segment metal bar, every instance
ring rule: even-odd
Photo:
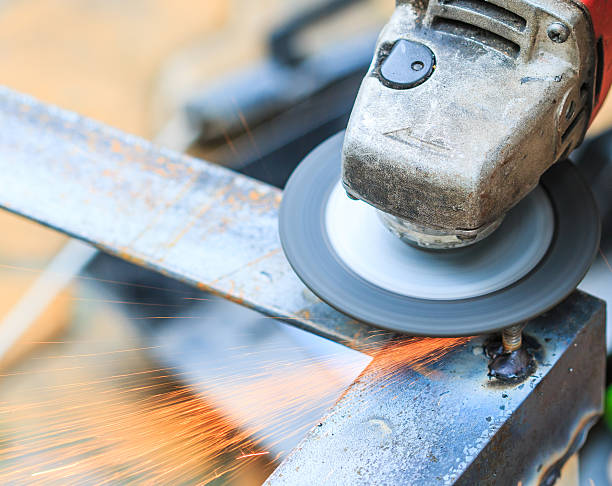
[[[50,106],[5,88],[0,89],[0,206],[91,244],[127,260],[153,269],[317,334],[359,349],[380,338],[380,333],[337,312],[313,296],[297,278],[284,257],[277,232],[277,214],[282,192],[270,186],[215,165],[170,151],[73,113]]]
[[[462,348],[446,356],[427,372],[389,365],[384,353],[377,357],[331,410],[269,478],[267,485],[398,485],[546,485],[553,484],[565,462],[580,448],[587,432],[601,414],[605,379],[605,312],[603,302],[577,291],[552,311],[540,317],[527,328],[527,335],[541,346],[536,353],[538,368],[523,384],[504,384],[486,377],[487,359],[483,354],[484,338],[473,339]]]
[[[70,239],[55,256],[18,301],[0,321],[0,363],[3,358],[15,344],[28,330],[45,310],[77,275],[82,272],[98,253],[96,249],[77,240]],[[188,125],[181,115],[169,121],[156,138],[155,142],[182,151],[186,150],[197,137],[197,133],[190,131]]]

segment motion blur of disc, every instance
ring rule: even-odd
[[[413,335],[454,336],[483,334],[534,318],[560,302],[574,290],[589,268],[599,245],[600,224],[594,200],[589,189],[570,162],[558,162],[542,177],[541,184],[511,211],[493,235],[470,247],[441,251],[428,251],[407,245],[385,228],[375,209],[363,202],[348,199],[340,183],[342,137],[341,133],[324,142],[305,159],[291,176],[284,193],[279,222],[282,245],[289,262],[300,279],[320,298],[343,313],[374,326]]]

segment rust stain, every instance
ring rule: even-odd
[[[166,203],[162,210],[155,215],[147,224],[137,236],[132,240],[131,245],[132,245],[155,225],[160,219],[168,210],[168,209],[174,205],[184,197],[195,184],[198,178],[199,172],[190,177],[183,187],[179,192],[174,199],[171,200]]]
[[[115,253],[118,257],[124,260],[142,267],[148,267],[147,260],[141,257],[135,255],[132,250],[128,248],[128,249],[121,250]]]
[[[202,216],[208,212],[213,206],[216,203],[227,194],[231,188],[233,184],[231,183],[226,186],[216,191],[213,196],[212,200],[199,209],[195,216],[192,217],[188,224],[184,226],[182,230],[168,243],[165,245],[167,249],[174,247],[194,226],[198,222]]]
[[[281,248],[277,248],[252,261],[245,265],[244,268],[248,268],[270,257],[280,253],[281,252]]]
[[[246,303],[243,297],[241,296],[226,295],[225,298],[230,301],[239,305],[244,306],[246,305]]]
[[[277,254],[282,251],[280,247],[276,249],[272,250],[261,256],[247,263],[235,271],[220,277],[211,282],[211,285],[214,285],[219,282],[225,279],[231,275],[235,273],[244,269],[249,268],[268,258]],[[232,288],[229,292],[233,292],[233,281],[232,284]]]
[[[160,176],[164,178],[166,178],[170,175],[164,169],[160,168],[155,168],[157,169],[153,169],[153,172]]]
[[[198,284],[198,288],[207,292],[213,295],[240,305],[249,307],[242,295],[234,295],[234,291],[235,283],[231,280],[231,285],[229,291],[221,291],[217,289],[211,287],[205,284]]]
[[[122,144],[117,140],[112,140],[111,143],[111,152],[116,153],[121,153],[123,150]]]

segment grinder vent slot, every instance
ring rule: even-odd
[[[570,124],[566,129],[562,135],[562,143],[565,143],[568,139],[573,133],[574,130],[579,123],[582,119],[585,114],[585,110],[583,109],[576,115]]]
[[[485,16],[506,26],[519,32],[524,32],[527,25],[527,21],[519,15],[495,4],[482,0],[441,0],[439,5],[449,5]]]
[[[432,27],[437,30],[470,39],[483,45],[494,49],[512,58],[518,58],[521,49],[518,44],[508,39],[486,29],[461,21],[438,16],[433,19]]]

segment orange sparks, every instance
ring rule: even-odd
[[[313,424],[297,420],[309,411],[328,408],[336,402],[346,385],[340,377],[344,365],[356,375],[363,366],[330,356],[289,362],[280,360],[262,363],[257,369],[237,371],[219,369],[216,379],[203,382],[169,368],[120,370],[110,375],[100,374],[99,365],[117,353],[142,352],[149,348],[130,347],[125,349],[100,349],[95,353],[50,355],[54,364],[63,359],[79,360],[71,379],[59,368],[49,371],[44,368],[39,379],[42,400],[32,403],[0,401],[0,423],[4,439],[0,443],[0,463],[5,483],[27,482],[34,478],[57,483],[78,482],[104,484],[135,481],[148,483],[191,482],[206,484],[219,479],[229,482],[245,474],[260,484],[283,456],[280,442],[292,437],[299,440]],[[422,374],[430,373],[433,365],[450,351],[467,342],[467,338],[449,339],[403,338],[381,348],[374,344],[364,349],[375,358],[363,374],[374,377],[377,384],[402,377],[407,368]],[[206,398],[201,391],[216,388],[214,401]],[[81,380],[82,368],[89,368],[88,380]],[[17,372],[4,375],[6,380],[19,379]],[[255,354],[252,350],[244,349],[244,354]],[[231,403],[240,405],[232,409]]]
[[[237,457],[237,459],[242,459],[246,458],[253,457],[261,456],[269,454],[269,451],[265,451],[267,452],[260,452],[256,453],[244,454],[240,456]]]

